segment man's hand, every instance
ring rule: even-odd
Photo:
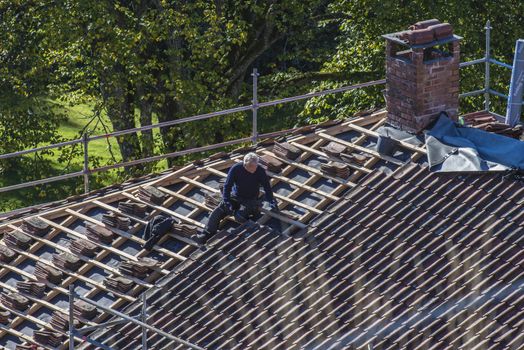
[[[278,203],[275,201],[277,200],[273,200],[269,202],[270,209],[273,211],[277,211],[279,210],[278,207]]]

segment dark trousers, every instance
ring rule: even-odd
[[[231,198],[232,212],[229,208],[222,200],[218,207],[213,210],[209,218],[206,228],[207,233],[213,235],[217,232],[220,222],[227,216],[233,214],[236,220],[242,223],[250,219],[257,220],[260,216],[260,209],[262,205],[261,201],[257,199],[245,199],[233,196]]]

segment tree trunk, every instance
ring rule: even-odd
[[[142,86],[138,86],[137,96],[139,100],[140,116],[140,124],[142,127],[147,126],[152,124],[152,101],[145,94]],[[154,145],[153,134],[152,130],[141,131],[142,151],[143,157],[149,157],[153,155],[154,151]]]
[[[107,107],[108,116],[112,124],[114,131],[119,131],[134,128],[135,124],[132,102],[132,95],[124,89],[121,85],[115,84],[116,80],[110,83],[102,85],[102,94]],[[140,142],[137,133],[133,133],[125,135],[119,136],[118,135],[117,140],[123,161],[128,161],[141,158],[141,151]],[[125,171],[132,170],[130,167],[126,167]]]
[[[162,139],[164,149],[164,153],[174,152],[178,150],[177,143],[181,141],[184,135],[179,126],[166,127],[160,128],[160,132]],[[167,101],[161,106],[157,112],[159,122],[164,122],[174,120],[181,108],[177,102],[173,100]],[[167,161],[169,166],[171,166],[175,163],[173,158],[168,158]]]

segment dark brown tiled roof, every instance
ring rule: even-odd
[[[38,346],[45,349],[54,349],[55,340],[63,341],[59,349],[68,348],[67,330],[69,287],[74,286],[76,293],[115,311],[122,311],[163,278],[169,276],[173,268],[186,260],[196,248],[186,236],[195,226],[203,227],[214,205],[205,199],[210,195],[216,197],[229,168],[241,160],[248,148],[242,148],[227,154],[223,152],[167,172],[67,200],[0,215],[0,295],[0,323],[0,348],[15,349],[21,346]],[[377,130],[384,122],[385,112],[378,112],[370,115],[355,117],[345,121],[331,121],[314,126],[290,130],[284,141],[300,150],[300,156],[293,160],[275,154],[273,144],[284,139],[263,140],[256,148],[256,153],[272,157],[271,184],[281,210],[292,223],[279,221],[266,212],[258,223],[289,233],[296,231],[337,200],[368,173],[378,168],[391,172],[408,160],[425,162],[425,149],[406,144],[391,157],[384,157],[375,151]],[[172,233],[164,236],[151,250],[143,249],[142,234],[145,224],[158,214],[171,216],[181,220]],[[348,180],[326,172],[321,167],[331,161],[343,162],[352,170]],[[98,309],[96,317],[88,320],[74,316],[86,326],[93,326],[105,322],[111,315]],[[153,267],[153,273],[145,273],[143,266],[148,264],[148,259],[153,259],[161,265]],[[150,186],[162,192],[166,196],[143,193]],[[77,334],[74,345],[78,345],[84,340]],[[227,220],[226,226],[237,226],[233,220]],[[322,150],[330,144],[329,155]]]
[[[187,341],[209,349],[357,349],[370,345],[375,349],[523,349],[524,343],[524,187],[523,181],[496,175],[438,175],[412,163],[389,175],[376,170],[294,237],[284,237],[259,224],[245,225],[229,233],[222,232],[212,240],[206,249],[195,252],[169,276],[164,279],[162,288],[148,293],[149,307],[149,323]],[[98,339],[118,349],[136,349],[140,343],[140,328],[128,323],[96,335]],[[149,332],[148,345],[160,350],[178,345]],[[135,302],[128,311],[134,315],[141,305]]]

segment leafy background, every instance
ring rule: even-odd
[[[94,0],[0,0],[0,154],[81,137],[84,132],[100,134],[251,103],[252,68],[259,69],[259,99],[263,101],[384,78],[384,43],[381,34],[399,31],[420,20],[435,18],[452,23],[457,34],[462,36],[462,61],[483,57],[485,44],[484,25],[488,19],[492,25],[492,56],[498,60],[512,63],[515,39],[523,37],[524,2],[498,1],[449,0],[443,1],[313,0],[255,1],[225,0],[203,1],[132,0],[124,1]],[[111,141],[101,140],[90,144],[90,168],[248,136],[251,129],[250,113],[239,113],[175,127],[129,135]],[[259,110],[259,128],[264,132],[351,115],[359,111],[383,106],[382,87],[372,87]],[[76,146],[0,161],[0,187],[82,169],[83,149]],[[0,194],[0,210],[4,211],[66,197],[84,191],[80,178],[53,184]],[[188,161],[199,154],[149,164],[145,166],[99,173],[91,177],[93,189]],[[461,91],[469,91],[483,88],[484,65],[476,65],[461,70]],[[507,94],[510,71],[492,65],[492,88]],[[483,109],[483,97],[461,99],[461,112]],[[491,109],[504,114],[505,101],[493,97]]]

